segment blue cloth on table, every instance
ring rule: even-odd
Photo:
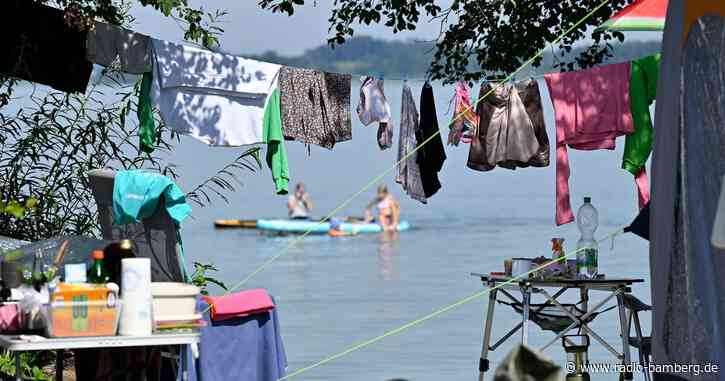
[[[272,311],[235,319],[216,322],[212,322],[208,312],[204,313],[204,319],[208,325],[200,329],[201,339],[199,346],[199,358],[193,361],[191,351],[185,350],[189,367],[189,381],[210,381],[233,380],[258,381],[276,381],[286,375],[287,360],[281,336],[276,309]],[[199,311],[205,311],[209,305],[203,301],[199,301],[198,305]],[[180,371],[177,380],[181,380]]]

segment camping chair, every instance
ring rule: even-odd
[[[650,363],[651,349],[651,336],[643,336],[640,322],[639,313],[652,310],[651,306],[647,305],[631,294],[623,294],[623,303],[627,311],[627,336],[631,331],[632,325],[634,322],[635,336],[628,336],[629,345],[637,349],[638,351],[640,365],[647,369]],[[650,381],[652,376],[645,369],[644,374],[645,380]]]
[[[102,237],[108,240],[131,239],[134,245],[136,256],[150,258],[151,262],[151,276],[153,282],[183,282],[183,277],[177,247],[177,227],[163,206],[163,202],[159,202],[157,209],[151,217],[135,224],[121,225],[114,225],[113,200],[113,195],[115,176],[116,172],[112,170],[102,169],[88,171],[89,187],[97,204]],[[126,357],[132,362],[146,364],[140,368],[134,366],[133,370],[138,376],[133,379],[143,379],[145,375],[150,379],[159,379],[160,367],[158,353],[154,350],[144,354],[144,350],[127,349]],[[162,358],[177,358],[177,354],[171,353],[167,350],[160,354]],[[175,366],[176,361],[170,361],[171,367]],[[108,361],[107,357],[100,359]],[[97,363],[90,366],[95,367]]]
[[[163,207],[163,202],[159,202],[157,209],[153,216],[137,224],[119,225],[114,225],[113,202],[113,195],[115,171],[102,169],[88,171],[89,185],[97,204],[102,237],[108,240],[114,240],[129,239],[133,241],[135,252],[139,257],[146,257],[151,259],[152,282],[183,282],[183,277],[177,247],[177,233],[175,224]]]

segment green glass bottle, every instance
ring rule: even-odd
[[[109,282],[109,276],[107,271],[104,265],[104,252],[101,250],[94,250],[92,253],[93,262],[87,274],[87,282],[94,284],[105,284]]]

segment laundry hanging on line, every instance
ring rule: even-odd
[[[268,144],[267,162],[272,172],[276,193],[286,194],[289,177],[288,164],[280,135],[279,102],[275,102],[270,106],[270,96],[277,90],[280,65],[263,62],[211,51],[195,47],[152,39],[153,71],[145,76],[153,79],[149,99],[158,110],[165,124],[176,132],[189,135],[209,145],[218,146],[244,146],[264,143]],[[141,125],[151,125],[152,121],[142,120]],[[270,111],[267,107],[276,108]],[[147,98],[142,94],[141,99]]]
[[[622,162],[622,168],[635,175],[635,182],[638,192],[639,206],[641,210],[650,200],[649,183],[645,168],[647,160],[652,150],[653,134],[652,119],[649,108],[656,99],[657,86],[659,76],[660,54],[656,54],[637,60],[632,61],[631,65],[630,90],[630,106],[635,132],[626,137]]]
[[[153,59],[153,82],[151,97],[165,123],[176,132],[189,135],[209,145],[222,146],[239,146],[263,143],[263,123],[264,109],[268,96],[276,88],[280,65],[263,62],[215,52],[192,46],[152,39]]]
[[[391,148],[393,139],[393,126],[392,122],[391,109],[384,92],[384,79],[377,79],[372,76],[365,76],[360,78],[361,84],[359,102],[356,109],[360,121],[365,127],[373,123],[378,123],[377,139],[379,148],[383,150]]]
[[[3,47],[3,54],[0,60],[0,72],[12,77],[47,85],[57,90],[69,93],[85,93],[92,70],[92,64],[86,60],[86,38],[87,32],[68,25],[64,19],[64,14],[62,10],[25,0],[4,0],[0,6],[4,21],[0,25],[0,43]]]
[[[149,37],[140,33],[135,32],[119,26],[96,21],[87,35],[86,55],[89,62],[108,67],[115,65],[122,72],[133,74],[143,74],[152,70],[152,55]]]
[[[350,107],[351,83],[351,75],[345,74],[329,73],[316,70],[287,67],[282,67],[279,78],[281,118],[285,138],[307,144],[314,144],[331,150],[336,143],[352,140],[352,127]]]
[[[549,163],[550,146],[543,115],[542,103],[538,83],[534,80],[527,80],[512,84],[486,84],[481,87],[481,94],[490,94],[478,104],[477,113],[479,120],[478,126],[473,129],[467,166],[472,169],[480,171],[491,171],[497,166],[513,170],[528,167],[547,167]]]
[[[437,175],[441,171],[446,158],[445,150],[440,133],[436,111],[433,90],[431,84],[427,82],[423,86],[420,98],[420,114],[419,127],[416,131],[416,138],[418,145],[417,158],[417,162],[419,166],[424,193],[426,198],[430,198],[440,190],[442,186]]]
[[[479,118],[471,101],[468,85],[463,81],[458,81],[456,84],[454,98],[454,111],[447,142],[450,145],[458,146],[460,142],[471,143],[471,131],[478,127],[479,123]]]
[[[546,74],[545,78],[554,107],[557,136],[556,142],[557,152],[556,183],[556,224],[561,225],[574,221],[574,216],[570,205],[569,184],[570,171],[567,146],[579,150],[614,149],[616,137],[633,133],[634,129],[629,101],[630,62],[613,64],[580,71]]]
[[[420,168],[417,159],[417,152],[414,151],[419,143],[416,136],[419,129],[419,116],[412,93],[411,89],[406,82],[404,83],[402,93],[399,135],[399,143],[397,159],[398,164],[396,170],[396,176],[395,180],[411,198],[420,202],[426,204],[427,200],[421,177]]]

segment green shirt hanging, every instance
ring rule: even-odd
[[[633,134],[626,136],[623,158],[622,168],[636,176],[645,165],[652,150],[653,134],[652,120],[649,109],[650,105],[655,102],[660,62],[660,53],[637,60],[631,62],[630,93],[630,107],[635,129]]]
[[[279,89],[275,89],[270,95],[264,111],[263,126],[263,142],[267,144],[266,161],[271,171],[275,186],[276,194],[288,194],[289,173],[287,157],[284,142],[282,127],[280,107],[280,93]]]
[[[153,117],[152,104],[150,97],[150,93],[153,79],[151,72],[147,72],[143,74],[138,101],[137,110],[137,115],[139,122],[139,128],[140,148],[143,152],[150,153],[154,151],[158,141],[158,134],[156,128],[155,122]]]

